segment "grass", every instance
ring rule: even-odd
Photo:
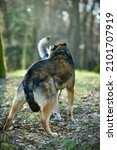
[[[52,116],[50,121],[51,129],[56,132],[60,133],[59,137],[53,138],[46,134],[41,126],[40,121],[40,113],[32,113],[27,104],[24,109],[19,112],[14,119],[12,128],[6,132],[1,132],[0,143],[0,150],[14,150],[18,149],[24,150],[22,149],[29,150],[50,150],[54,149],[61,150],[99,150],[99,143],[100,139],[99,130],[99,116],[100,112],[99,107],[99,90],[100,85],[99,78],[100,80],[99,74],[93,73],[94,72],[82,71],[76,70],[75,94],[74,109],[74,117],[77,122],[72,122],[67,119],[67,104],[65,100],[67,99],[66,91],[63,90],[59,100],[59,106],[61,115],[64,120],[62,121],[55,121]],[[22,80],[24,75],[26,71],[19,70],[17,71],[8,73],[7,79],[0,79],[0,124],[1,126],[5,117],[11,106],[11,103],[15,93],[17,87]]]
[[[26,72],[26,70],[15,70],[17,71],[9,72],[7,75],[7,77],[20,77],[24,76],[24,75]]]

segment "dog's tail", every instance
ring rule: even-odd
[[[33,88],[25,81],[23,81],[23,85],[26,98],[27,102],[28,102],[28,104],[33,112],[37,112],[40,111],[40,106],[36,103],[34,99]]]
[[[46,46],[48,43],[50,39],[50,36],[46,37],[45,37],[41,39],[38,43],[38,52],[41,58],[41,59],[45,59],[48,58],[49,54],[48,55],[48,51],[46,47]]]

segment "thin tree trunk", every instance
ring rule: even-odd
[[[79,47],[80,43],[80,23],[79,8],[79,0],[73,0],[72,2],[73,6],[71,12],[71,16],[72,30],[71,41],[72,41],[71,45],[72,44],[73,53],[75,65],[76,67],[81,68],[80,59],[80,51]]]
[[[86,0],[84,0],[84,5],[85,3],[84,9],[84,13],[83,24],[82,22],[83,26],[83,42],[84,46],[83,53],[83,68],[85,68],[86,70],[87,66],[87,20],[88,16],[87,11],[87,5],[88,1]]]
[[[93,31],[94,27],[94,16],[92,12],[93,12],[95,5],[95,0],[94,0],[90,11],[90,24],[89,33],[89,37],[88,42],[89,40],[88,45],[88,51],[89,49],[87,56],[88,54],[88,65],[86,69],[92,70],[93,68],[94,70],[95,63],[95,59],[94,61],[95,57],[94,54],[95,56],[94,51],[94,42],[93,38],[94,40],[94,35]]]
[[[27,41],[28,43],[27,34],[27,29],[26,29],[24,37],[24,43],[22,55],[22,69],[25,70],[26,68],[26,63],[27,49]]]
[[[6,77],[6,66],[5,57],[3,43],[2,32],[0,28],[0,78]]]

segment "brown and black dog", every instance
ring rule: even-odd
[[[57,135],[57,133],[53,133],[50,128],[49,125],[49,120],[52,113],[57,107],[57,94],[58,90],[60,90],[66,87],[68,99],[68,115],[71,120],[73,120],[73,109],[74,93],[75,73],[75,69],[73,59],[68,48],[67,47],[66,43],[62,43],[64,44],[53,45],[55,46],[51,49],[51,53],[50,58],[45,60],[39,61],[30,66],[23,80],[19,86],[13,101],[11,109],[5,123],[4,128],[5,129],[9,128],[16,113],[22,108],[23,104],[27,101],[32,111],[36,112],[40,110],[41,110],[42,113],[41,122],[44,129],[47,133],[53,135]]]

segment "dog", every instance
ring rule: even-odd
[[[59,135],[56,133],[51,131],[50,127],[49,126],[49,120],[51,115],[56,108],[57,104],[57,94],[58,90],[62,90],[62,89],[66,88],[67,92],[68,102],[68,117],[72,120],[74,120],[73,115],[73,110],[74,94],[75,74],[75,69],[73,59],[71,54],[68,48],[67,47],[66,43],[62,43],[64,44],[53,45],[55,46],[51,49],[51,55],[49,59],[39,61],[31,65],[27,71],[22,82],[21,83],[18,88],[12,104],[12,106],[3,128],[4,130],[9,128],[16,113],[22,108],[23,104],[27,101],[29,106],[30,107],[32,111],[37,112],[41,110],[42,113],[41,120],[42,125],[47,134],[54,136]]]

